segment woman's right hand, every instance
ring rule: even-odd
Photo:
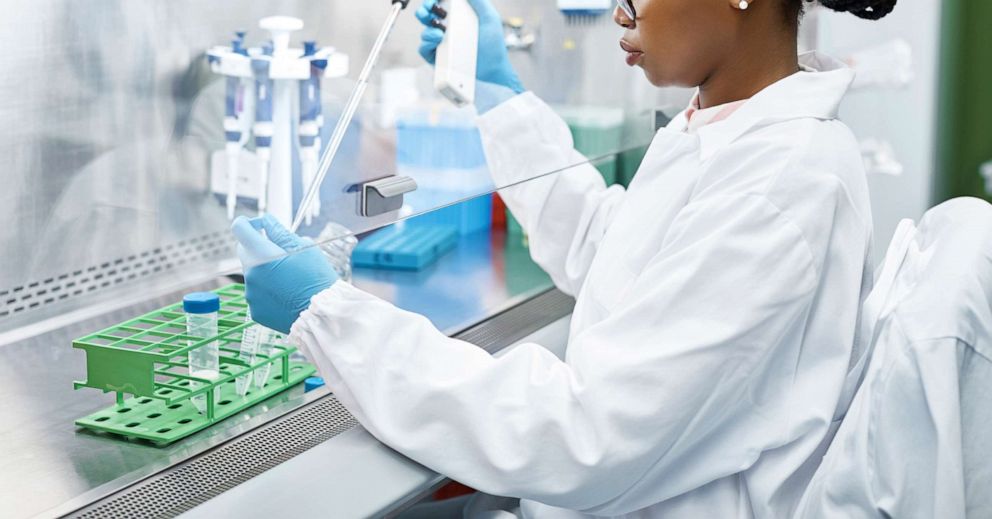
[[[479,17],[479,31],[477,77],[479,81],[499,85],[510,89],[518,94],[526,91],[510,63],[504,35],[502,19],[489,0],[467,0]],[[423,4],[416,12],[417,17],[425,26],[419,51],[422,57],[430,64],[435,64],[437,49],[444,37],[444,31],[432,25],[432,21],[438,18],[431,10],[439,0],[424,0]]]

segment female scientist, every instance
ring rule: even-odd
[[[319,367],[332,390],[363,426],[387,445],[430,468],[488,494],[521,498],[520,511],[526,517],[634,516],[675,518],[790,517],[846,409],[861,373],[848,369],[860,360],[859,307],[872,283],[870,257],[872,220],[864,171],[857,141],[836,114],[854,73],[821,54],[797,55],[797,33],[804,0],[621,0],[614,19],[625,31],[621,42],[628,65],[641,67],[652,84],[699,87],[691,106],[658,133],[630,188],[608,187],[591,165],[502,191],[508,205],[530,235],[532,257],[551,275],[558,288],[577,297],[565,361],[537,344],[525,344],[496,359],[477,347],[444,336],[428,321],[341,282],[316,248],[284,256],[309,244],[268,219],[236,222],[252,314],[261,324],[286,332]],[[525,92],[507,59],[500,17],[488,0],[470,0],[481,19],[478,80],[504,86],[512,96],[497,105],[481,107],[479,123],[490,170],[499,186],[582,162],[565,123],[535,95]],[[876,20],[891,11],[897,0],[820,0],[825,7]],[[442,34],[428,27],[421,51],[430,60]],[[418,13],[430,25],[433,0]]]

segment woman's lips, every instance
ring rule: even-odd
[[[632,45],[621,39],[620,44],[621,48],[627,53],[626,62],[628,66],[634,66],[638,64],[644,56],[644,53]]]
[[[629,52],[626,57],[626,61],[627,65],[632,67],[636,65],[640,62],[643,57],[643,52]]]

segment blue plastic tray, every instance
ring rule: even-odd
[[[398,227],[394,226],[377,232],[360,241],[352,256],[352,264],[357,267],[399,270],[420,270],[432,264],[455,246],[459,236],[459,230],[453,226],[433,226],[429,227],[413,226]]]

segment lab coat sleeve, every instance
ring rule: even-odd
[[[797,227],[763,197],[721,197],[687,206],[672,228],[670,238],[635,283],[636,289],[606,319],[571,338],[567,363],[537,344],[522,344],[499,358],[438,332],[426,318],[403,311],[342,282],[317,295],[293,328],[292,338],[317,364],[338,398],[374,436],[403,454],[447,476],[488,493],[530,499],[554,506],[607,515],[632,512],[749,468],[762,451],[782,444],[788,432],[782,415],[798,346],[783,339],[803,327],[817,280],[810,250]]]
[[[528,234],[532,258],[549,274],[560,289],[573,295],[579,291],[606,230],[625,192],[621,186],[607,187],[601,173],[589,163],[589,159],[575,150],[571,133],[564,121],[548,106],[531,93],[525,93],[501,104],[479,118],[479,126],[488,165],[495,184],[510,210]]]

